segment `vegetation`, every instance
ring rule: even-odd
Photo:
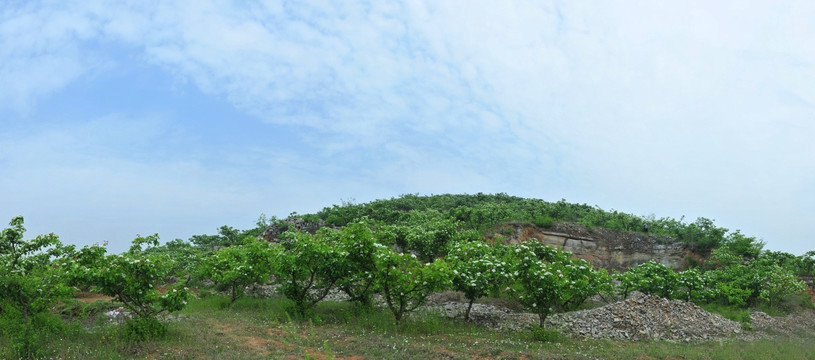
[[[445,319],[429,314],[410,317],[396,325],[389,310],[364,311],[349,303],[324,302],[317,306],[309,317],[304,319],[294,318],[287,312],[292,302],[283,298],[257,299],[246,297],[236,300],[228,310],[223,307],[229,300],[227,295],[193,300],[180,312],[184,320],[170,323],[167,337],[134,343],[120,336],[118,325],[99,322],[91,329],[84,329],[79,322],[69,323],[58,336],[46,337],[41,344],[42,352],[55,359],[87,359],[91,360],[159,358],[178,359],[331,359],[352,358],[375,359],[431,359],[448,358],[459,359],[482,358],[509,359],[595,358],[604,359],[810,359],[815,357],[813,332],[756,341],[735,340],[722,342],[678,343],[649,341],[627,342],[558,336],[554,330],[538,330],[531,332],[500,332],[465,322]],[[9,339],[0,337],[0,349],[7,346]],[[87,308],[99,307],[97,303],[82,305]]]
[[[11,337],[11,346],[4,348],[5,356],[27,358],[41,355],[40,348],[41,344],[53,327],[57,327],[48,310],[60,297],[64,296],[66,289],[59,272],[51,262],[51,257],[59,254],[59,240],[54,234],[39,236],[31,240],[22,240],[25,230],[23,217],[15,217],[9,222],[10,227],[3,230],[0,234],[0,335]]]
[[[558,354],[545,343],[570,344],[570,340],[542,327],[551,313],[573,311],[594,295],[626,297],[634,291],[693,302],[721,312],[742,315],[750,307],[788,311],[791,299],[802,299],[806,287],[797,275],[814,275],[815,251],[800,256],[763,250],[762,241],[715,226],[710,219],[700,218],[691,223],[670,219],[645,218],[589,206],[497,195],[473,195],[407,196],[357,205],[348,202],[302,218],[334,225],[311,232],[302,232],[274,218],[260,217],[257,228],[243,231],[222,225],[216,235],[195,235],[187,242],[177,239],[160,246],[158,234],[136,238],[127,252],[108,255],[104,246],[64,247],[54,234],[23,241],[23,218],[14,217],[0,239],[0,343],[6,357],[37,357],[66,354],[48,344],[49,335],[57,334],[79,344],[87,341],[88,330],[57,319],[52,309],[67,308],[71,292],[79,289],[108,296],[131,315],[114,333],[103,333],[131,344],[139,344],[135,352],[167,345],[178,346],[180,339],[200,331],[182,323],[173,325],[161,320],[167,313],[183,311],[190,300],[196,308],[188,311],[225,321],[227,314],[246,314],[246,307],[258,307],[267,317],[235,323],[243,327],[286,327],[301,328],[307,323],[313,333],[315,321],[343,337],[361,330],[373,332],[378,339],[394,335],[422,336],[439,334],[453,342],[478,337],[501,338],[465,323],[475,300],[488,296],[511,299],[538,315],[540,327],[523,339],[511,335],[520,345]],[[517,245],[485,244],[483,234],[496,231],[510,236],[514,230],[506,222],[526,222],[549,228],[559,221],[626,231],[647,231],[683,241],[708,255],[695,267],[679,272],[653,261],[612,276],[585,261],[534,240]],[[448,290],[460,291],[469,303],[462,323],[448,323],[428,315],[405,316],[421,308],[430,293]],[[245,299],[242,295],[246,285],[274,283],[286,300]],[[269,225],[282,230],[279,244],[256,240],[258,235]],[[354,305],[324,302],[333,289],[347,294]],[[380,295],[392,319],[383,323],[381,312],[372,308],[374,295]],[[207,298],[207,283],[229,295]],[[200,289],[200,300],[194,300],[188,287],[192,282]],[[221,314],[210,309],[219,303],[229,310]],[[413,347],[406,357],[428,355]],[[498,346],[487,349],[494,356],[504,353]],[[322,350],[335,356],[337,352],[324,346]],[[367,319],[370,325],[351,319]],[[242,357],[226,351],[226,357]]]

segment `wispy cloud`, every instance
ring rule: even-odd
[[[120,57],[165,71],[177,84],[187,84],[266,123],[296,128],[297,149],[235,146],[226,158],[240,159],[244,153],[285,155],[238,168],[285,183],[307,183],[323,195],[313,195],[315,205],[339,188],[357,198],[395,195],[402,192],[505,191],[529,196],[570,199],[662,214],[718,217],[732,227],[754,228],[758,236],[805,238],[806,230],[789,230],[813,211],[805,204],[812,198],[815,169],[809,165],[812,150],[815,65],[815,5],[809,2],[767,3],[756,2],[604,3],[430,1],[314,3],[304,2],[221,3],[200,1],[111,3],[101,2],[6,4],[0,8],[0,76],[8,86],[0,87],[0,110],[23,115],[72,83],[121,70]],[[120,154],[126,147],[110,147],[115,169],[125,162],[152,163]],[[183,151],[172,160],[193,162],[193,174],[205,162],[199,155]],[[257,189],[257,183],[236,181],[243,190]],[[179,180],[183,175],[169,170],[168,182]],[[322,186],[319,177],[329,177],[335,186]],[[763,220],[767,212],[778,214],[772,221]],[[205,188],[221,186],[202,180]],[[182,167],[170,162],[165,170]]]

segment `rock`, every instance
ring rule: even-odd
[[[655,296],[643,295],[598,308],[553,315],[546,322],[552,326],[558,327],[565,333],[580,336],[590,336],[596,338],[625,339],[641,340],[648,339],[659,339],[673,341],[695,341],[712,338],[724,338],[741,332],[741,325],[716,314],[709,313],[694,304],[676,300],[669,300]]]
[[[627,232],[602,228],[594,228],[590,231],[583,225],[561,222],[556,222],[551,228],[541,228],[531,224],[513,222],[500,225],[490,237],[501,235],[506,243],[519,243],[535,239],[547,245],[553,246],[571,253],[577,257],[590,262],[593,266],[606,269],[623,271],[643,263],[653,260],[679,271],[686,266],[686,257],[694,255],[688,245],[672,238],[658,235]],[[508,235],[500,230],[509,227],[513,228],[512,234]]]

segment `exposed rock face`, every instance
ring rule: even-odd
[[[541,228],[531,224],[509,223],[501,226],[500,231],[495,233],[491,236],[494,240],[498,235],[504,236],[503,243],[518,243],[536,239],[547,245],[553,246],[569,252],[580,258],[589,261],[593,266],[610,270],[614,269],[622,271],[654,259],[659,262],[676,270],[683,269],[686,265],[686,258],[692,255],[688,246],[669,237],[647,234],[625,232],[600,228],[589,231],[585,226],[568,223],[556,223],[550,228]],[[508,228],[512,228],[512,234],[509,234]]]

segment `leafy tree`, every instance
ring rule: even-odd
[[[759,258],[745,261],[742,257],[723,247],[713,250],[711,259],[718,268],[709,272],[716,291],[715,300],[724,304],[741,307],[753,305],[759,302],[765,302],[771,307],[776,306],[780,300],[789,295],[805,290],[805,285],[795,276],[795,272],[790,268],[779,265],[779,259],[795,260],[795,256],[786,256],[769,252],[762,253]]]
[[[677,287],[673,293],[674,298],[696,303],[706,303],[715,296],[715,291],[713,288],[713,283],[709,273],[703,272],[697,268],[691,268],[684,271],[677,273]]]
[[[469,321],[469,315],[474,301],[498,290],[509,282],[512,276],[511,272],[512,266],[510,260],[502,258],[494,248],[482,242],[477,241],[473,242],[458,242],[454,244],[446,258],[452,271],[452,289],[463,292],[468,301],[468,305],[465,315],[465,320]]]
[[[672,269],[653,260],[647,262],[630,269],[622,274],[617,274],[616,278],[620,283],[619,287],[621,295],[625,298],[632,291],[636,290],[646,294],[658,296],[671,299],[675,297],[675,294],[678,288],[678,278]]]
[[[240,230],[225,225],[218,228],[218,235],[195,235],[190,238],[190,241],[194,244],[204,249],[210,250],[214,250],[218,248],[232,246],[240,243],[243,237]]]
[[[6,350],[11,357],[29,358],[42,355],[39,344],[43,337],[48,335],[42,331],[51,322],[48,310],[56,301],[68,294],[69,290],[64,284],[51,257],[61,254],[61,247],[57,236],[53,234],[37,236],[34,240],[22,240],[25,231],[23,216],[16,216],[9,222],[10,227],[3,230],[0,234],[0,326],[0,334],[4,333],[12,338],[12,347]]]
[[[398,253],[390,248],[380,244],[374,244],[377,248],[375,259],[376,269],[376,277],[379,282],[379,288],[388,307],[394,315],[396,323],[400,322],[406,313],[414,310],[425,303],[428,295],[433,292],[448,288],[450,277],[449,265],[443,260],[439,259],[425,265],[420,262],[415,255]]]
[[[775,264],[766,267],[762,281],[763,285],[759,291],[758,298],[766,302],[771,307],[776,307],[779,301],[790,295],[804,292],[807,288],[805,283],[797,278],[794,273]]]
[[[205,252],[201,247],[195,246],[191,243],[180,239],[175,239],[163,245],[148,247],[142,252],[146,255],[168,256],[173,264],[170,274],[177,278],[185,278],[190,279],[195,275],[199,268],[201,260],[205,257]]]
[[[376,290],[376,277],[375,256],[376,250],[374,236],[365,219],[347,225],[340,231],[336,232],[345,254],[341,267],[344,274],[338,281],[337,285],[351,300],[368,308],[372,305],[372,296]]]
[[[343,258],[347,256],[347,252],[326,233],[331,229],[324,228],[314,235],[294,230],[290,230],[282,234],[282,248],[277,249],[274,259],[274,274],[281,285],[280,292],[295,303],[295,311],[301,315],[305,315],[307,311],[327,296],[330,291],[343,276]]]
[[[815,276],[815,251],[810,251],[799,257],[800,265],[801,263],[801,268],[800,273],[812,276]]]
[[[740,256],[745,260],[755,259],[761,254],[764,242],[760,241],[753,237],[744,236],[738,229],[735,232],[728,234],[724,241],[722,242],[721,246],[727,249],[731,253],[735,255]]]
[[[573,259],[570,254],[542,244],[535,239],[514,247],[514,253],[517,259],[517,289],[519,301],[538,315],[541,329],[547,317],[558,309],[569,310],[579,306],[586,298],[599,292],[601,289],[595,286],[600,282],[594,279],[603,276],[604,272],[593,272],[589,264],[581,260]]]
[[[171,285],[165,285],[174,264],[166,254],[149,254],[144,251],[143,247],[158,246],[158,234],[135,238],[130,250],[121,254],[110,254],[101,259],[98,254],[104,251],[97,249],[89,249],[79,252],[68,266],[72,281],[85,281],[96,288],[102,293],[123,304],[135,317],[126,324],[126,328],[132,328],[134,339],[139,340],[155,336],[163,336],[166,332],[166,326],[159,323],[156,317],[161,313],[179,311],[185,306],[190,295],[183,280]]]
[[[406,225],[405,244],[408,250],[415,252],[418,257],[423,261],[430,262],[434,259],[445,254],[448,246],[457,237],[458,231],[458,225],[455,221],[444,218],[438,211],[432,210],[426,211],[415,211],[410,213]]]
[[[201,276],[222,285],[228,286],[230,290],[230,306],[236,300],[243,295],[243,289],[250,284],[266,282],[272,270],[272,259],[273,253],[269,243],[252,239],[244,244],[220,249],[204,259],[200,267]]]

